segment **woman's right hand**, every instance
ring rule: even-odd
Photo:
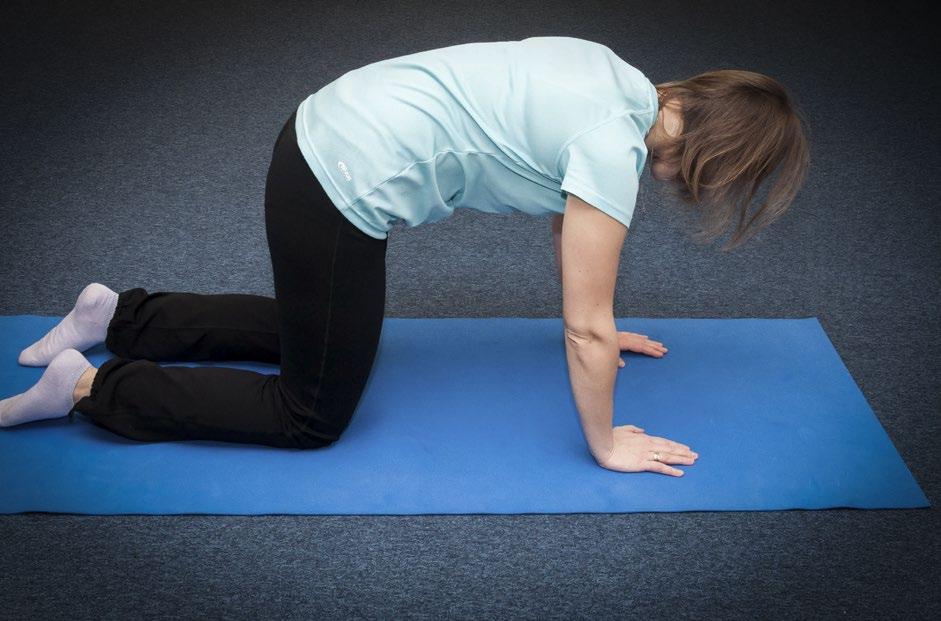
[[[685,472],[667,464],[678,464],[693,465],[699,456],[686,445],[663,438],[646,435],[641,428],[631,425],[613,427],[614,441],[612,450],[608,455],[596,460],[603,468],[621,472],[651,471],[681,477]],[[654,461],[654,452],[660,452],[660,461]]]

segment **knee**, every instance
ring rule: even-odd
[[[285,390],[284,384],[277,383],[277,397],[284,434],[289,438],[292,445],[298,448],[322,448],[336,443],[347,428],[352,417],[352,412],[348,413],[344,410],[340,410],[335,400],[320,400],[316,404],[310,396],[296,395]]]
[[[286,413],[285,434],[291,439],[291,443],[297,448],[309,449],[314,448],[324,448],[333,444],[338,441],[350,423],[348,418],[340,422],[328,420],[311,408],[296,408]]]
[[[339,439],[340,434],[331,432],[311,418],[303,418],[295,416],[289,416],[284,426],[284,435],[288,440],[288,445],[294,448],[309,449],[324,448],[331,445]]]
[[[290,441],[289,448],[305,449],[305,450],[325,448],[333,444],[335,440],[324,439],[311,437],[303,434],[289,434]]]

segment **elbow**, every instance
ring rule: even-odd
[[[567,343],[579,347],[591,344],[594,340],[595,335],[591,331],[579,328],[577,329],[566,326],[564,329],[565,338]]]
[[[565,323],[564,330],[566,343],[579,347],[598,344],[599,345],[609,345],[616,342],[617,337],[616,328],[612,322],[610,326],[606,325],[585,323]]]
[[[570,367],[574,365],[591,375],[598,373],[607,373],[606,369],[616,369],[619,352],[616,329],[612,323],[610,329],[603,326],[566,325],[564,329],[565,339],[565,349]]]

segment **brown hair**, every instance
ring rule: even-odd
[[[712,241],[724,232],[737,214],[736,232],[721,250],[726,251],[738,247],[783,214],[790,205],[805,178],[810,158],[803,117],[782,85],[766,75],[742,70],[714,70],[687,79],[658,84],[660,106],[673,99],[679,100],[683,127],[681,133],[667,144],[663,154],[669,160],[679,154],[680,166],[678,174],[668,185],[686,206],[698,204],[701,208],[700,231],[694,236],[700,240]],[[780,171],[777,180],[771,188],[767,199],[746,222],[746,213],[763,180],[775,170]]]

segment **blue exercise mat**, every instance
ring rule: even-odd
[[[816,319],[618,319],[617,329],[647,334],[670,349],[663,359],[623,352],[627,365],[617,373],[614,424],[636,424],[651,434],[689,444],[701,457],[679,477],[653,473],[618,473],[598,467],[586,449],[568,379],[561,319],[496,318],[418,319],[386,318],[374,369],[357,412],[341,440],[326,449],[303,450],[207,441],[145,443],[127,439],[96,426],[83,416],[42,421],[0,430],[0,513],[35,511],[98,514],[412,514],[539,513],[928,507],[929,503]],[[43,369],[18,366],[17,353],[55,325],[60,317],[0,316],[0,398],[24,391],[39,379]],[[238,362],[205,363],[277,374],[275,365]],[[85,353],[96,366],[112,356],[101,344]],[[177,367],[203,364],[163,362]]]

